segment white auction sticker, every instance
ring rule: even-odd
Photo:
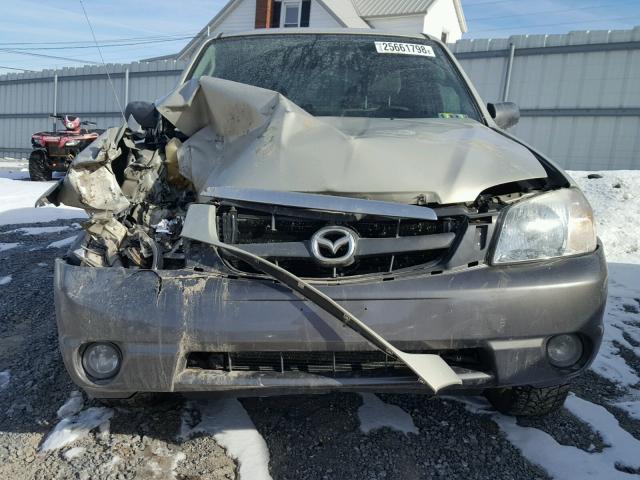
[[[431,57],[436,57],[433,48],[429,46],[421,44],[400,43],[392,42],[381,42],[378,41],[374,42],[378,53],[398,54],[405,55],[413,55]]]

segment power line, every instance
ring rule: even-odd
[[[11,67],[2,65],[0,65],[0,69],[5,69],[18,71],[27,72],[35,72],[35,70],[31,70],[22,68]]]
[[[5,53],[30,56],[60,60],[62,60],[76,63],[93,64],[100,65],[100,62],[67,57],[49,55],[45,54],[41,54],[33,52],[28,52],[16,50],[8,49],[1,49],[0,52]]]
[[[516,17],[534,15],[567,13],[576,11],[577,10],[586,10],[610,7],[614,5],[611,3],[602,4],[582,7],[577,7],[569,9],[558,10],[550,11],[538,11],[506,15],[500,16],[470,17],[467,18],[468,21],[493,20]],[[623,2],[619,2],[615,4],[617,6],[622,4],[623,5],[631,3],[636,3],[638,0],[632,0],[630,3],[629,1]]]
[[[104,60],[100,46],[98,44],[93,27],[91,23],[84,4],[83,0],[79,0],[85,17],[88,25],[90,29],[92,36],[98,50],[101,60],[106,72],[107,77],[113,92],[115,98],[121,113],[124,121],[126,122],[124,111],[120,102],[119,96],[117,94],[112,80],[108,69]]]
[[[506,3],[511,3],[515,0],[497,0],[493,1],[483,2],[481,3],[469,4],[465,2],[464,8],[468,8],[472,7],[488,5]]]
[[[132,42],[128,43],[91,45],[74,46],[62,47],[34,47],[14,48],[11,50],[20,51],[32,51],[55,50],[67,50],[86,49],[99,47],[102,48],[109,48],[142,45],[147,45],[180,41],[193,38],[190,36],[179,37],[179,38],[163,40]],[[0,50],[4,50],[1,47]]]
[[[637,18],[625,16],[626,17],[608,18],[604,18],[594,19],[582,21],[566,22],[546,24],[530,25],[525,26],[527,27],[512,27],[514,26],[495,28],[496,29],[475,30],[474,33],[488,32],[509,30],[513,30],[519,28],[525,28],[532,29],[544,27],[548,27],[568,25],[588,23],[592,23],[605,21],[609,21],[630,20],[625,23],[632,23],[640,20]]]
[[[160,40],[186,37],[191,38],[197,34],[197,32],[194,33],[184,32],[183,33],[170,35],[145,36],[139,37],[132,37],[112,39],[106,39],[100,40],[100,44],[115,43],[133,41]],[[11,46],[18,47],[24,45],[84,45],[88,44],[94,46],[93,42],[89,41],[83,41],[80,40],[76,41],[57,41],[35,42],[0,42],[0,46]]]

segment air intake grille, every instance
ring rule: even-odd
[[[303,244],[307,245],[314,234],[323,227],[334,226],[346,227],[356,232],[360,239],[384,239],[405,238],[423,239],[428,236],[437,236],[442,234],[459,235],[465,224],[465,217],[445,217],[434,221],[407,219],[372,218],[356,219],[352,217],[326,214],[314,216],[307,211],[304,216],[295,216],[290,213],[284,214],[272,214],[244,208],[221,207],[218,213],[218,233],[223,242],[240,246],[254,244],[271,245],[286,242]],[[414,251],[396,251],[360,256],[351,265],[335,267],[321,265],[311,256],[261,255],[298,276],[305,278],[340,278],[360,275],[385,273],[420,266],[435,266],[450,252],[451,245],[444,248],[424,249]],[[243,262],[221,253],[228,265],[235,269],[248,273],[259,273]]]
[[[187,358],[187,368],[230,372],[234,371],[255,372],[274,372],[278,373],[299,372],[328,376],[410,376],[414,375],[404,363],[400,362],[380,351],[346,352],[328,352],[191,352]],[[478,367],[480,363],[480,352],[476,349],[464,349],[439,352],[450,365],[469,367]],[[417,353],[439,353],[437,352],[413,352]]]

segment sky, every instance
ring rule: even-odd
[[[91,25],[100,44],[104,61],[108,63],[123,63],[178,52],[220,9],[227,0],[83,0]],[[0,74],[15,71],[11,69],[39,70],[101,62],[100,54],[93,41],[91,30],[84,15],[80,0],[0,0],[2,15],[0,19]],[[572,30],[627,29],[640,24],[640,0],[461,0],[470,30],[463,38],[499,38],[517,34],[564,33]]]

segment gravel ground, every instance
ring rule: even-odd
[[[65,248],[47,248],[48,244],[73,236],[74,220],[41,224],[0,226],[0,244],[20,244],[0,253],[0,277],[12,276],[10,282],[0,286],[0,372],[10,372],[10,382],[3,388],[0,381],[0,479],[24,480],[31,479],[231,479],[236,477],[237,465],[211,436],[200,434],[188,440],[178,440],[186,400],[175,394],[116,406],[110,423],[61,449],[47,452],[39,451],[45,437],[59,421],[55,414],[75,389],[66,374],[58,352],[52,293],[53,260],[64,253]],[[490,415],[472,413],[461,403],[452,399],[413,395],[378,395],[383,401],[400,407],[411,416],[420,434],[406,434],[386,428],[365,434],[359,430],[358,410],[363,398],[356,394],[331,394],[327,395],[242,399],[241,401],[269,448],[271,476],[275,479],[415,479],[440,478],[543,479],[548,477],[544,470],[529,462],[506,438]],[[563,411],[541,420],[519,420],[520,425],[535,427],[548,433],[559,443],[592,452],[601,451],[607,444],[598,433],[567,411]],[[618,387],[592,373],[588,373],[575,385],[576,394],[590,401],[605,404],[621,395]],[[640,423],[622,411],[608,406],[626,430],[639,439]],[[69,226],[65,231],[35,235],[9,231],[27,226]],[[84,396],[85,408],[100,405]]]

